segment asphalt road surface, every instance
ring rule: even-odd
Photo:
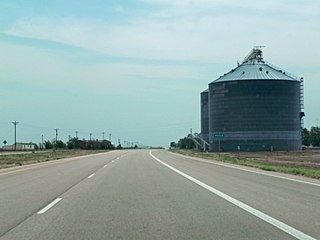
[[[0,240],[57,239],[72,239],[76,240],[89,239],[242,239],[320,239],[320,181],[277,173],[273,173],[222,163],[180,156],[163,150],[126,150],[72,158],[8,169],[0,170]]]

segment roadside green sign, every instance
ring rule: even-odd
[[[224,134],[222,133],[216,133],[212,135],[214,136],[212,137],[217,138],[224,138]]]

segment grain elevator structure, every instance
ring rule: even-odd
[[[208,89],[201,93],[201,137],[210,143],[210,151],[280,151],[282,150],[291,151],[301,150],[301,128],[304,115],[303,98],[303,78],[298,78],[266,62],[263,58],[261,49],[256,46],[248,55],[237,67],[219,77],[219,78],[209,83]]]

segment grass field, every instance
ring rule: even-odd
[[[282,172],[296,175],[300,175],[308,177],[320,179],[320,152],[305,151],[301,152],[256,152],[225,153],[206,153],[194,151],[174,149],[170,151],[185,155],[219,161],[235,164],[257,168],[268,171]]]
[[[0,169],[3,168],[13,167],[16,166],[43,162],[52,160],[56,160],[64,158],[80,156],[85,155],[99,153],[104,152],[106,151],[98,150],[59,150],[55,151],[45,151],[43,152],[39,151],[32,153],[24,153],[5,155],[0,155]]]

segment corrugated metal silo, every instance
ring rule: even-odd
[[[300,104],[301,97],[300,86],[302,81],[291,75],[265,62],[262,57],[262,50],[255,48],[238,67],[225,74],[209,84],[209,134],[211,151],[254,151],[277,150],[301,150],[301,139],[300,128],[302,112]]]
[[[208,106],[209,101],[208,94],[209,94],[209,90],[208,89],[200,93],[201,97],[201,135],[204,140],[208,142],[209,142],[209,104]]]

